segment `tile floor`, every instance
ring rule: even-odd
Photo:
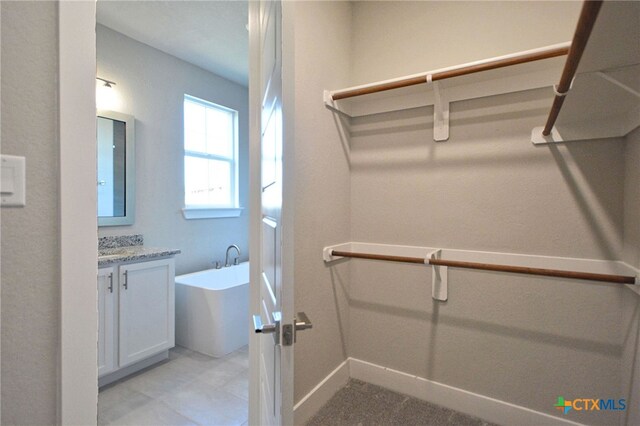
[[[246,347],[223,358],[214,358],[178,346],[170,350],[169,360],[151,367],[103,388],[99,391],[98,414],[98,425],[133,425],[137,426],[152,425],[193,425],[238,426],[246,424],[248,419],[248,352]]]
[[[313,417],[308,421],[307,426],[345,426],[350,425],[368,426],[377,425],[391,426],[395,425],[408,426],[428,425],[485,426],[496,426],[479,419],[439,406],[410,397],[370,384],[352,379]]]

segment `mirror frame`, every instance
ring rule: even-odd
[[[125,216],[115,217],[98,217],[98,227],[111,226],[133,225],[135,216],[135,116],[107,110],[97,110],[96,118],[101,117],[123,122],[125,122],[125,138],[126,143],[125,150]]]

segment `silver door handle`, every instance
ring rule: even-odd
[[[295,343],[297,340],[297,335],[298,331],[302,331],[304,330],[311,329],[313,326],[311,322],[306,313],[302,312],[298,312],[294,320],[295,325],[293,335],[294,333],[293,339]]]
[[[308,329],[310,329],[313,327],[311,322],[307,315],[303,312],[298,312],[296,316],[295,323],[295,329],[296,331],[300,331]]]
[[[264,325],[261,320],[261,316],[259,315],[253,315],[253,321],[254,325],[255,333],[275,333],[277,330],[277,325],[275,324],[270,324]]]
[[[277,311],[272,313],[273,324],[267,324],[265,325],[262,323],[260,315],[254,315],[253,317],[254,327],[255,333],[273,334],[274,344],[280,344],[280,336],[281,332],[280,328],[281,318],[281,313]]]

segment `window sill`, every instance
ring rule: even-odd
[[[195,219],[226,218],[238,217],[241,215],[243,208],[198,208],[188,207],[182,209],[183,217],[188,220]]]

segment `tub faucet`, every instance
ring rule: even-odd
[[[236,245],[231,245],[226,249],[225,267],[228,267],[232,265],[229,262],[229,251],[234,248],[235,248],[238,254],[238,256],[234,258],[234,262],[233,263],[234,265],[238,265],[238,260],[241,253],[239,247]]]

